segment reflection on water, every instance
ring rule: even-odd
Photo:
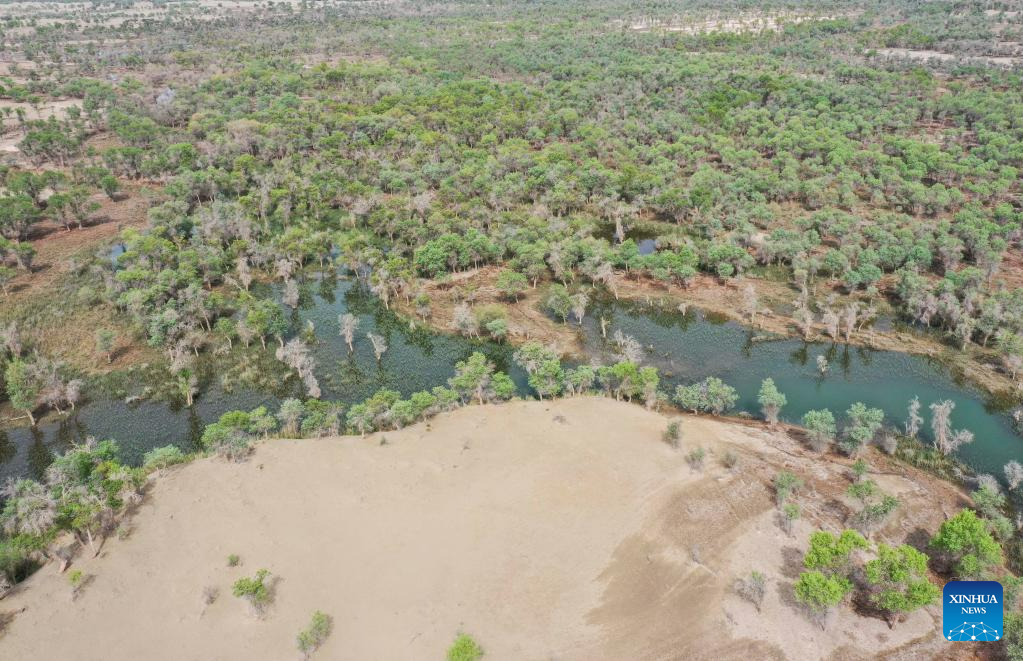
[[[597,299],[579,331],[589,357],[610,362],[617,358],[600,333],[600,318],[607,319],[609,337],[617,329],[635,337],[646,350],[646,363],[661,368],[664,390],[713,375],[736,387],[740,394],[739,409],[758,415],[756,397],[761,379],[771,377],[789,400],[781,417],[796,422],[808,409],[829,408],[839,417],[855,400],[885,410],[888,424],[902,425],[909,400],[917,395],[925,408],[937,400],[952,399],[958,404],[953,415],[954,427],[971,429],[978,440],[962,449],[962,457],[980,471],[998,473],[1009,459],[1023,460],[1023,442],[1003,413],[1013,402],[988,398],[955,381],[943,366],[927,358],[829,343],[808,344],[798,340],[774,340],[717,316],[689,310],[684,314],[671,307]],[[325,279],[307,282],[301,289],[299,308],[291,315],[292,333],[300,332],[312,321],[317,342],[313,349],[324,398],[348,402],[361,401],[383,386],[407,393],[447,383],[455,363],[480,349],[525,390],[525,375],[512,363],[510,346],[437,334],[388,312],[377,300],[350,282]],[[0,475],[40,475],[55,453],[89,435],[117,439],[127,460],[138,461],[147,449],[172,443],[187,449],[195,448],[203,426],[225,411],[266,405],[273,409],[286,397],[303,395],[300,385],[273,357],[273,346],[264,352],[253,348],[205,362],[200,370],[201,393],[191,408],[171,398],[158,398],[126,405],[123,395],[90,402],[70,418],[42,425],[37,429],[13,428],[0,435]],[[349,311],[360,319],[354,353],[350,356],[338,330],[337,316]],[[367,331],[384,335],[390,348],[378,364],[366,336]],[[817,370],[817,357],[823,355],[831,368],[824,377]],[[134,383],[126,391],[139,393],[146,384]]]

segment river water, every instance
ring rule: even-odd
[[[713,374],[740,391],[739,410],[758,415],[756,396],[761,379],[771,376],[788,399],[781,418],[796,422],[807,409],[830,408],[838,419],[855,400],[884,410],[889,425],[903,425],[909,400],[918,395],[929,423],[928,404],[948,398],[956,402],[952,425],[974,431],[976,442],[960,450],[961,457],[978,471],[1001,474],[1001,467],[1011,459],[1023,460],[1023,442],[1005,412],[996,410],[985,395],[953,378],[945,367],[927,358],[826,343],[807,343],[791,339],[765,339],[737,323],[720,321],[694,310],[686,312],[644,304],[597,300],[579,329],[588,355],[595,360],[614,361],[613,349],[601,338],[599,317],[608,319],[609,337],[616,328],[636,338],[646,349],[645,363],[660,368],[665,391]],[[39,477],[54,455],[87,436],[117,439],[125,459],[137,463],[146,450],[171,443],[194,450],[204,425],[230,409],[250,409],[265,403],[273,411],[284,397],[303,395],[299,382],[272,358],[273,345],[263,352],[254,348],[204,363],[200,373],[200,392],[191,408],[175,397],[154,396],[134,404],[125,403],[125,395],[142,393],[149,383],[139,375],[115,394],[96,394],[70,418],[45,422],[37,428],[17,427],[0,431],[0,480],[8,476]],[[480,349],[501,369],[509,372],[525,393],[525,375],[511,361],[512,348],[494,342],[470,340],[411,326],[347,280],[324,280],[303,286],[300,306],[292,316],[292,333],[303,332],[310,320],[315,326],[317,374],[325,399],[357,403],[384,386],[407,393],[447,383],[456,362]],[[360,320],[354,355],[350,356],[338,332],[338,314],[355,313]],[[390,347],[378,365],[365,333],[383,334]],[[831,367],[825,377],[818,374],[816,357],[823,354]]]

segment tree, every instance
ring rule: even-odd
[[[344,313],[338,317],[339,325],[339,333],[346,343],[350,355],[354,350],[353,345],[355,334],[359,325],[359,321],[357,317],[350,313]]]
[[[547,396],[554,397],[562,392],[564,385],[564,372],[558,359],[544,361],[535,369],[529,373],[528,383],[537,393],[541,401]]]
[[[1022,482],[1023,484],[1023,466],[1018,461],[1012,460],[1005,464],[1004,471],[1009,488],[1013,490],[1017,489]]]
[[[943,522],[938,532],[930,541],[930,546],[944,554],[958,576],[965,578],[976,577],[989,568],[1002,562],[1002,551],[982,520],[972,510],[964,509],[953,517]]]
[[[276,350],[275,355],[278,360],[297,372],[304,385],[309,396],[318,399],[322,393],[315,375],[315,361],[310,352],[308,345],[298,338],[293,338]]]
[[[99,184],[104,193],[108,196],[111,201],[116,200],[120,187],[118,179],[109,173],[101,178]]]
[[[528,280],[525,275],[517,271],[505,269],[500,272],[496,281],[496,286],[502,296],[513,301],[517,301],[525,292],[529,286]]]
[[[39,404],[39,400],[43,387],[37,372],[30,363],[20,358],[16,357],[8,363],[4,374],[4,378],[11,404],[16,409],[25,411],[32,425],[37,424],[33,412]]]
[[[876,408],[869,408],[861,402],[856,402],[846,412],[847,420],[840,446],[847,454],[854,456],[867,444],[871,442],[882,425],[884,416],[883,410]]]
[[[682,407],[690,410],[694,413],[709,412],[718,415],[733,407],[738,400],[738,393],[732,387],[715,377],[708,377],[701,382],[687,386],[680,385],[676,387],[675,400]]]
[[[551,284],[544,298],[544,308],[548,311],[561,319],[562,323],[567,322],[567,319],[572,310],[572,299],[567,290],[562,284]]]
[[[376,359],[378,363],[381,361],[383,355],[388,349],[387,343],[384,337],[373,333],[367,333],[367,337],[371,342]]]
[[[918,397],[914,397],[910,402],[908,408],[908,415],[905,427],[906,435],[911,438],[916,438],[922,424],[923,420],[919,413],[921,405]]]
[[[481,352],[474,352],[467,360],[456,362],[456,375],[449,379],[447,384],[460,395],[464,401],[474,398],[482,405],[493,396],[492,385],[492,380],[494,373],[494,366]]]
[[[834,417],[830,410],[826,409],[807,411],[802,418],[802,426],[806,428],[811,447],[818,452],[823,452],[834,441],[836,433],[836,425]]]
[[[96,350],[101,354],[105,356],[108,364],[112,362],[112,356],[114,343],[116,339],[116,335],[113,331],[106,329],[98,329],[95,336]]]
[[[973,434],[967,430],[959,430],[953,431],[951,427],[951,414],[955,407],[955,403],[951,400],[946,400],[929,405],[932,412],[932,430],[936,448],[945,455],[951,454],[961,446],[969,443],[974,440]]]
[[[910,546],[905,544],[894,548],[882,543],[878,545],[877,551],[878,557],[866,563],[865,570],[868,582],[875,588],[870,600],[888,614],[888,622],[890,629],[894,624],[895,616],[912,611],[931,604],[940,596],[940,589],[927,579],[927,556]]]
[[[851,570],[851,555],[854,551],[868,548],[868,543],[862,535],[854,530],[847,529],[836,535],[826,531],[816,531],[810,535],[810,545],[805,555],[803,564],[807,569],[823,571],[829,574],[847,576]]]
[[[758,396],[758,401],[767,422],[772,425],[778,423],[778,415],[787,402],[786,396],[778,390],[774,383],[773,379],[767,378],[762,381]]]
[[[845,597],[852,589],[852,583],[847,578],[840,576],[827,576],[819,571],[810,571],[801,573],[794,587],[795,598],[807,608],[823,630],[827,614],[836,606],[842,602]]]
[[[523,368],[528,374],[532,374],[545,363],[552,361],[558,361],[558,355],[550,349],[535,341],[531,341],[523,344],[513,353],[513,360]]]

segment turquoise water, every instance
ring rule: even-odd
[[[686,313],[638,304],[598,300],[579,330],[590,358],[614,361],[612,350],[600,335],[599,317],[609,320],[609,337],[615,328],[633,336],[647,348],[645,363],[659,367],[664,390],[714,374],[740,391],[739,410],[757,414],[756,394],[761,380],[770,376],[789,399],[781,418],[795,422],[811,408],[829,408],[839,417],[855,400],[884,409],[889,425],[903,425],[909,400],[918,395],[929,423],[929,403],[948,398],[957,403],[952,419],[955,427],[973,430],[977,441],[961,450],[961,457],[978,471],[998,473],[1009,459],[1023,460],[1023,443],[1004,411],[997,411],[983,394],[955,380],[942,365],[923,357],[822,343],[811,344],[789,339],[754,341],[755,333],[738,324],[718,322],[694,310]],[[314,282],[303,288],[300,307],[292,316],[293,333],[300,332],[311,320],[315,326],[317,374],[325,399],[358,402],[384,386],[408,393],[446,383],[456,363],[478,349],[485,352],[498,368],[509,372],[525,392],[525,376],[512,362],[510,346],[434,333],[400,319],[348,281]],[[250,409],[263,403],[273,408],[286,396],[303,396],[300,384],[272,359],[273,346],[264,353],[252,349],[243,355],[258,361],[253,370],[264,375],[269,371],[271,386],[232,385],[243,370],[228,359],[205,365],[201,371],[201,392],[190,409],[175,401],[153,399],[129,406],[122,398],[97,399],[81,407],[74,417],[41,425],[37,429],[15,428],[0,432],[0,476],[39,476],[54,453],[87,436],[117,439],[127,460],[138,461],[147,449],[173,443],[187,449],[194,448],[203,426],[228,409]],[[348,310],[361,319],[353,357],[338,334],[337,317]],[[378,365],[365,334],[370,331],[385,336],[390,347]],[[824,354],[831,366],[827,376],[819,376],[815,356]],[[137,383],[130,392],[140,391],[145,384]]]

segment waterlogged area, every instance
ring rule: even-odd
[[[961,450],[961,457],[978,471],[998,474],[1009,459],[1023,460],[1023,439],[1015,432],[1008,416],[988,403],[989,397],[955,380],[941,364],[927,358],[826,343],[808,344],[798,340],[766,338],[736,323],[721,321],[694,310],[687,311],[602,299],[594,304],[579,331],[591,360],[616,361],[612,346],[601,337],[599,318],[608,320],[608,337],[617,329],[636,338],[645,347],[645,362],[662,370],[662,389],[671,393],[676,385],[716,375],[740,391],[739,410],[760,415],[756,397],[762,378],[771,377],[789,400],[781,418],[796,422],[809,409],[830,408],[839,419],[853,401],[884,409],[888,425],[902,425],[910,398],[918,395],[929,423],[928,404],[945,399],[954,400],[953,427],[973,430],[977,440]],[[171,443],[195,450],[204,425],[217,419],[223,411],[267,405],[273,411],[285,397],[304,397],[300,381],[272,357],[275,343],[264,351],[255,346],[204,362],[200,371],[200,393],[190,408],[178,397],[162,395],[160,386],[138,377],[102,397],[94,397],[69,418],[45,422],[36,429],[19,427],[0,432],[0,476],[39,476],[55,453],[88,436],[117,439],[127,460],[137,462],[146,450]],[[325,280],[308,283],[301,291],[301,301],[291,320],[293,334],[306,333],[311,321],[316,341],[313,348],[323,398],[351,403],[362,401],[382,386],[408,393],[445,384],[457,362],[480,349],[502,370],[507,371],[525,393],[525,375],[512,361],[512,347],[433,332],[391,313],[349,280]],[[338,333],[338,315],[347,312],[358,315],[360,322],[353,356]],[[382,335],[390,346],[378,364],[366,332]],[[817,370],[817,355],[825,356],[830,368],[824,377]],[[143,395],[141,402],[126,403],[127,397]]]

